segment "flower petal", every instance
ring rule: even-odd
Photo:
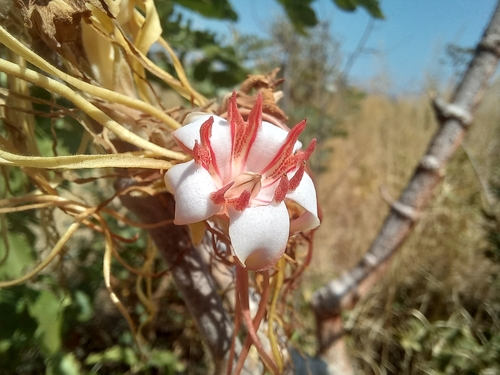
[[[219,116],[207,114],[201,114],[197,113],[191,117],[194,121],[176,130],[172,133],[178,144],[187,152],[192,153],[196,140],[201,143],[200,129],[203,123],[211,117],[215,118],[211,131],[210,143],[216,157],[217,168],[220,172],[221,176],[222,185],[226,185],[229,181],[231,149],[231,138],[230,127],[227,121]]]
[[[246,169],[259,174],[273,159],[283,144],[288,134],[288,132],[266,121],[262,121],[262,124],[257,133],[256,139],[254,140],[247,158]],[[300,141],[295,143],[294,151],[298,150],[301,146]]]
[[[214,180],[207,170],[202,167],[192,160],[188,162],[176,165],[169,169],[165,175],[165,182],[168,189],[174,194],[176,203],[174,223],[178,225],[183,225],[198,222],[206,219],[214,215],[219,212],[220,206],[212,202],[210,198],[210,194],[217,190]]]
[[[272,204],[264,206],[246,208],[243,212],[239,212],[233,209],[228,209],[230,219],[229,232],[235,255],[249,270],[258,271],[273,267],[282,255],[285,250],[289,235],[289,215],[285,204],[282,202],[279,204]]]
[[[317,202],[315,186],[312,180],[308,174],[304,173],[301,181],[298,187],[293,191],[288,193],[286,197],[287,198],[294,201],[305,209],[305,212],[298,218],[292,221],[291,226],[291,231],[292,233],[300,231],[310,230],[319,226],[320,222],[317,211]]]
[[[269,204],[273,201],[276,189],[278,187],[279,181],[275,181],[274,183],[264,186],[262,186],[258,194],[252,201],[253,205],[265,205]]]
[[[321,224],[317,216],[308,211],[304,211],[302,215],[292,221],[290,225],[290,233],[292,234],[309,230],[316,228]]]

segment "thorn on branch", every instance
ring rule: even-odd
[[[441,175],[441,164],[438,158],[432,155],[424,155],[420,161],[420,165],[419,163],[420,168],[424,169],[431,172],[435,172],[439,175]]]
[[[365,264],[371,268],[375,268],[376,266],[380,265],[380,259],[373,254],[372,254],[369,252],[367,252],[364,256],[362,260]]]
[[[478,46],[480,49],[484,50],[489,51],[500,57],[500,35],[492,34],[494,35],[488,35],[484,38],[483,39]]]
[[[433,107],[436,114],[437,118],[442,125],[445,120],[451,119],[455,119],[459,121],[464,128],[468,127],[472,122],[472,116],[470,112],[460,106],[450,103],[445,102],[442,98],[433,97],[432,100]]]
[[[381,185],[380,190],[382,197],[386,203],[390,206],[393,211],[400,215],[404,218],[416,223],[420,217],[420,213],[414,208],[393,199],[385,187]]]

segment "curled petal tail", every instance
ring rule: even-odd
[[[288,193],[287,198],[299,204],[305,211],[300,217],[292,221],[291,225],[292,229],[292,233],[300,231],[304,231],[316,228],[320,225],[317,209],[317,202],[316,193],[313,181],[307,173],[304,173],[302,177],[301,182],[294,191]]]

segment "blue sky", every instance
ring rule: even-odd
[[[422,89],[427,74],[441,79],[442,83],[448,83],[451,71],[440,62],[444,56],[444,48],[450,43],[470,47],[475,45],[481,36],[496,4],[496,0],[380,0],[381,7],[386,18],[376,22],[366,47],[377,53],[363,55],[357,59],[350,72],[350,81],[366,87],[384,71],[390,78],[392,92],[414,92]],[[239,17],[237,24],[223,21],[209,21],[193,15],[193,27],[201,29],[207,28],[223,35],[230,33],[231,28],[235,28],[239,33],[254,34],[264,37],[269,36],[270,25],[275,18],[283,17],[283,12],[277,1],[265,0],[229,0]],[[336,8],[331,0],[317,0],[312,4],[320,20],[331,20],[331,33],[341,42],[344,63],[349,54],[353,52],[361,37],[369,20],[367,12],[362,8],[353,13],[347,13]]]

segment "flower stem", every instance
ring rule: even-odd
[[[249,335],[259,354],[264,364],[273,375],[278,375],[279,373],[278,367],[265,351],[257,335],[250,313],[249,305],[248,280],[248,270],[244,268],[240,265],[236,263],[236,292],[240,301],[241,313]]]

